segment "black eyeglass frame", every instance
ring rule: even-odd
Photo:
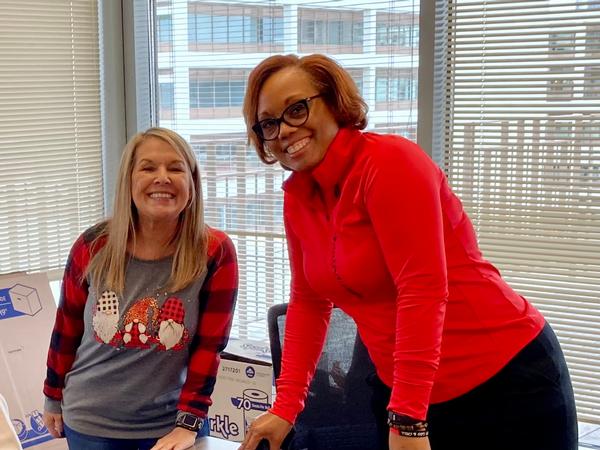
[[[322,97],[323,94],[320,93],[297,101],[286,107],[279,118],[269,118],[259,121],[252,126],[252,129],[259,138],[264,141],[269,141],[276,140],[279,135],[280,130],[280,126],[282,122],[290,126],[294,127],[298,127],[304,125],[308,119],[310,114],[309,103],[313,100],[317,98]],[[306,109],[307,113],[305,118],[302,123],[294,124],[287,122],[284,117],[289,110],[298,105],[299,104],[303,104]],[[266,121],[272,121],[274,120],[277,125],[277,132],[273,138],[266,139],[263,134],[261,124]]]

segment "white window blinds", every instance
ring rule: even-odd
[[[382,131],[399,133],[416,138],[419,0],[377,1],[354,0],[309,2],[300,0],[226,1],[161,0],[156,2],[155,14],[159,116],[160,125],[176,130],[192,143],[203,173],[207,223],[227,232],[235,241],[239,256],[241,281],[233,334],[243,337],[266,338],[266,311],[272,304],[288,301],[289,275],[283,225],[281,184],[287,174],[278,166],[266,166],[259,162],[253,149],[248,147],[241,110],[248,73],[262,60],[272,54],[283,53],[307,54],[318,52],[334,57],[350,72],[370,107],[369,127]]]
[[[484,254],[499,267],[508,281],[543,312],[558,334],[567,358],[575,390],[580,420],[600,423],[600,1],[495,1],[451,0],[438,2],[439,24],[448,23],[437,50],[446,47],[446,58],[439,61],[445,68],[447,81],[444,87],[447,101],[440,109],[444,126],[443,163],[453,188],[462,199],[474,222]]]
[[[43,271],[63,268],[68,252],[77,235],[85,228],[103,216],[103,199],[100,118],[99,56],[97,2],[92,0],[57,1],[53,0],[0,1],[0,193],[0,274],[17,271]]]

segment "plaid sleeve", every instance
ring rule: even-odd
[[[61,401],[66,376],[73,364],[76,352],[80,344],[84,329],[83,315],[88,293],[88,286],[87,281],[83,276],[90,259],[90,246],[94,237],[87,231],[77,239],[72,248],[66,264],[62,283],[59,303],[47,358],[47,374],[44,384],[43,392],[50,400]]]
[[[187,377],[181,393],[178,405],[179,410],[189,412],[201,417],[206,417],[208,409],[212,402],[210,398],[213,391],[220,359],[220,354],[227,344],[233,317],[238,287],[238,269],[236,253],[233,243],[227,235],[219,231],[209,229],[211,236],[209,240],[209,257],[207,266],[208,272],[199,295],[200,313],[196,332],[190,348],[190,359],[187,371]]]

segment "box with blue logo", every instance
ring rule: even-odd
[[[42,390],[45,373],[47,352],[56,311],[54,299],[46,274],[12,274],[0,276],[0,392],[7,401],[12,424],[23,447],[27,448],[52,439],[43,423],[42,416],[44,400]]]
[[[240,442],[244,439],[245,430],[256,417],[267,410],[272,405],[273,391],[273,374],[269,343],[265,342],[231,338],[222,356],[214,391],[212,397],[213,403],[209,410],[210,435],[231,441]]]

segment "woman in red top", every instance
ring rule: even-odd
[[[481,256],[473,228],[458,198],[451,192],[443,173],[417,145],[401,137],[364,132],[367,108],[349,74],[332,60],[319,54],[302,57],[277,55],[265,60],[250,73],[243,110],[250,138],[265,164],[277,162],[294,173],[284,183],[284,215],[292,275],[290,301],[286,322],[281,375],[277,381],[277,397],[274,406],[251,425],[241,450],[253,450],[261,439],[269,439],[271,449],[277,449],[302,409],[322,346],[333,304],[341,308],[355,320],[389,400],[379,411],[381,448],[420,450],[433,449],[479,449],[576,450],[577,427],[573,393],[565,361],[556,338],[540,313],[506,284],[495,267]]]

